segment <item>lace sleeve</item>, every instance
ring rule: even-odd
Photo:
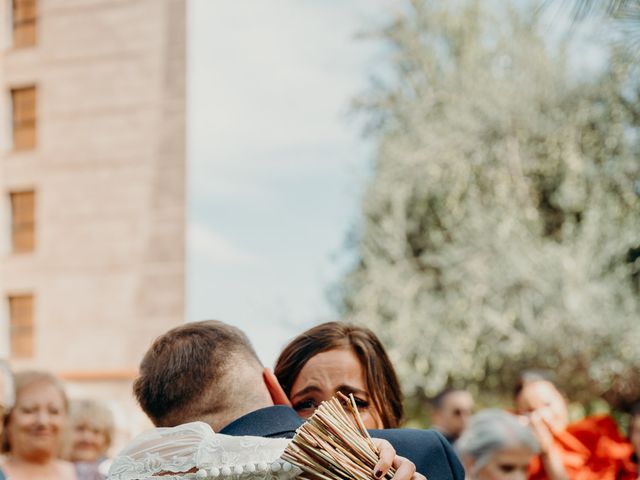
[[[134,439],[114,460],[109,471],[109,480],[141,480],[162,477],[163,480],[178,479],[204,479],[208,478],[222,480],[228,479],[243,480],[288,480],[298,475],[300,470],[279,458],[290,440],[255,437],[235,437],[214,433],[208,424],[201,422],[194,422],[170,428],[158,428],[145,432]]]

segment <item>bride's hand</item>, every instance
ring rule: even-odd
[[[397,470],[392,480],[427,480],[425,476],[417,472],[415,464],[406,458],[396,455],[395,449],[388,441],[374,438],[373,442],[380,452],[380,458],[374,469],[374,478],[383,478],[390,468],[393,467]]]

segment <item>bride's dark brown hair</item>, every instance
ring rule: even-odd
[[[373,404],[381,418],[384,428],[395,428],[399,426],[403,416],[402,394],[395,370],[381,342],[371,330],[360,326],[337,322],[328,322],[307,330],[292,340],[284,349],[277,360],[274,372],[287,396],[290,397],[292,387],[304,366],[311,358],[320,353],[337,349],[351,349],[358,357],[364,373],[365,383]]]

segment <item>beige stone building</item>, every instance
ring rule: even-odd
[[[184,320],[185,222],[185,122],[186,0],[0,0],[0,357],[8,357],[14,369],[46,368],[65,378],[71,397],[98,396],[113,406],[125,436],[145,423],[130,395],[131,382],[141,357],[153,337]]]

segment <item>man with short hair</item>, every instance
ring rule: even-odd
[[[134,393],[142,408],[156,426],[171,427],[197,419],[208,424],[217,432],[234,420],[256,409],[277,404],[286,404],[286,395],[278,390],[279,384],[271,372],[262,366],[249,340],[243,332],[236,328],[217,321],[186,323],[169,331],[157,339],[145,355],[140,366],[140,375],[134,383]]]
[[[473,412],[474,406],[474,400],[470,393],[466,390],[453,388],[447,388],[438,393],[432,400],[432,427],[440,432],[450,443],[454,443],[462,433],[466,427],[469,419]]]
[[[267,437],[291,438],[303,421],[293,409],[273,373],[262,366],[246,335],[238,329],[218,321],[203,321],[179,326],[158,337],[145,355],[140,366],[140,374],[134,384],[134,392],[142,408],[156,426],[172,426],[198,420],[207,422],[216,432],[235,436],[248,435]],[[371,436],[389,441],[394,447],[397,453],[415,463],[417,471],[431,479],[464,479],[464,472],[458,459],[448,443],[434,431],[390,429],[371,431]]]

